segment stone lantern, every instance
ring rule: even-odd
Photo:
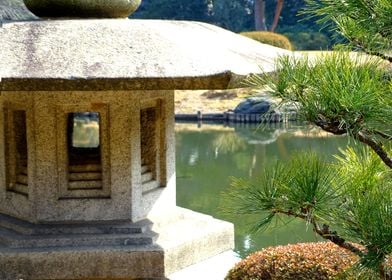
[[[211,25],[193,22],[115,19],[64,19],[64,17],[93,17],[97,7],[78,6],[78,1],[24,1],[36,15],[47,18],[58,6],[49,3],[64,2],[62,8],[66,13],[54,14],[62,19],[4,22],[0,28],[1,49],[0,56],[0,188],[0,279],[164,279],[167,275],[184,267],[233,248],[233,225],[201,214],[177,207],[175,201],[174,89],[220,89],[228,87],[233,77],[259,71],[260,64],[270,72],[275,56],[286,53],[279,49],[266,46]],[[96,15],[103,18],[124,16],[124,11],[134,11],[139,1],[114,1],[130,3],[131,7],[105,6]]]

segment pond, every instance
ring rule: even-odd
[[[287,161],[295,153],[300,151],[311,150],[332,159],[332,154],[339,153],[339,148],[343,148],[348,145],[348,138],[333,136],[313,127],[296,124],[280,124],[260,127],[256,125],[236,125],[204,124],[200,125],[193,123],[176,123],[176,161],[177,183],[177,205],[232,222],[235,226],[235,251],[240,257],[244,257],[253,252],[268,246],[318,240],[314,233],[301,221],[293,220],[287,225],[280,225],[254,235],[249,234],[249,230],[255,217],[247,217],[223,214],[221,209],[224,207],[221,193],[229,187],[231,176],[247,178],[255,178],[261,174],[266,166],[272,165],[278,160]],[[287,223],[285,219],[282,224]]]

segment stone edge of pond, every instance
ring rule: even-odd
[[[247,123],[259,123],[261,122],[266,123],[289,122],[298,120],[297,113],[295,112],[271,112],[263,114],[248,114],[236,113],[232,111],[229,111],[221,113],[205,113],[198,111],[194,114],[175,114],[175,120],[194,121],[219,121],[224,122]]]

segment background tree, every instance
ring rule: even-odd
[[[266,19],[266,1],[264,0],[254,0],[254,10],[255,30],[258,31],[258,30],[265,31],[267,30]],[[279,20],[284,4],[284,0],[276,0],[275,12],[274,13],[273,21],[269,30],[269,31],[274,32],[278,25]]]
[[[274,31],[286,35],[291,41],[296,49],[315,49],[317,50],[330,48],[336,42],[332,38],[332,33],[326,29],[321,30],[321,25],[317,24],[315,18],[309,19],[305,19],[303,15],[299,15],[298,11],[305,5],[304,0],[285,1],[280,14],[275,13],[277,0],[197,0],[193,1],[181,0],[143,0],[142,4],[138,11],[130,17],[134,18],[157,19],[190,20],[196,20],[211,23],[236,32],[259,30],[266,30],[268,21],[272,23],[279,21],[279,23]]]
[[[275,10],[274,17],[272,25],[270,29],[271,32],[275,32],[275,30],[278,25],[279,19],[283,8],[284,2],[284,0],[277,0]]]
[[[231,30],[235,32],[239,32],[246,28],[246,29],[253,28],[253,22],[252,18],[253,10],[253,0],[216,0],[212,0],[211,19],[211,23],[215,24],[227,29]]]
[[[237,214],[255,214],[259,217],[254,229],[259,230],[270,224],[279,214],[302,219],[320,236],[358,255],[361,260],[358,266],[362,273],[374,272],[378,279],[392,279],[391,269],[386,267],[386,258],[392,254],[392,80],[392,2],[388,0],[359,1],[355,0],[336,1],[332,0],[307,0],[308,9],[320,22],[330,24],[339,33],[346,37],[349,43],[348,48],[360,50],[373,56],[355,54],[342,50],[316,59],[285,57],[277,61],[276,74],[272,76],[253,77],[250,81],[255,87],[268,84],[272,93],[282,98],[284,102],[297,104],[299,113],[303,119],[310,122],[331,133],[339,135],[347,134],[356,144],[357,148],[349,148],[340,154],[335,162],[330,163],[311,154],[297,156],[287,164],[278,164],[273,170],[266,170],[259,182],[249,182],[239,179],[233,180],[233,187],[226,197]]]
[[[137,12],[133,17],[139,18],[154,19],[184,20],[207,21],[209,20],[209,8],[207,0],[194,0],[190,1],[186,0],[161,0],[157,1],[149,0],[144,0],[141,4]]]
[[[260,31],[265,31],[267,30],[266,19],[265,4],[266,6],[265,0],[254,0],[254,14],[255,30],[257,31],[262,30]]]

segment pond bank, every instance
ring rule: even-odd
[[[266,91],[257,92],[248,88],[240,89],[216,90],[175,91],[175,119],[181,121],[197,121],[195,122],[209,121],[247,123],[275,123],[293,121],[297,121],[297,115],[295,111],[291,110],[275,110],[263,114],[257,113],[244,113],[244,110],[240,113],[233,111],[242,101],[256,98],[263,99],[272,106],[276,106],[280,103],[280,99],[272,97]]]
[[[175,114],[175,119],[179,121],[199,121],[197,122],[206,121],[234,122],[245,123],[271,123],[282,122],[297,121],[297,115],[295,112],[291,112],[277,113],[273,112],[264,114],[239,114],[232,111],[225,112],[221,113],[203,113],[200,111],[192,114]]]

